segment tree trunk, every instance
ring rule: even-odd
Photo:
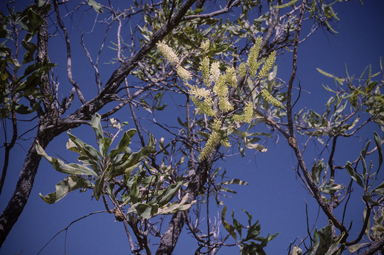
[[[26,204],[32,188],[39,164],[41,157],[37,154],[35,146],[38,138],[36,137],[33,142],[29,150],[27,155],[17,183],[16,188],[7,206],[0,216],[0,247],[1,247],[9,233],[21,214]],[[49,141],[39,141],[44,148],[48,145]]]
[[[220,142],[211,152],[207,158],[200,163],[198,165],[196,173],[192,176],[189,184],[186,191],[189,195],[187,203],[191,203],[194,199],[195,200],[200,191],[203,187],[206,182],[211,169],[215,159],[217,153],[220,147]],[[168,228],[161,238],[160,244],[156,252],[156,255],[168,255],[172,254],[185,223],[185,212],[178,212],[173,215]]]

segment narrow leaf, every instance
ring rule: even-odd
[[[43,148],[37,142],[36,147],[36,149],[37,153],[47,159],[47,161],[51,163],[51,164],[54,168],[56,170],[63,173],[77,175],[88,175],[97,176],[97,174],[91,169],[85,166],[79,164],[69,163],[71,164],[66,164],[61,160],[47,155]]]
[[[69,176],[55,185],[55,192],[47,194],[46,196],[41,195],[41,193],[39,194],[40,196],[46,203],[51,204],[55,203],[61,199],[69,193],[77,189],[84,188],[91,188],[94,186],[91,182],[80,177],[75,175],[71,176]]]

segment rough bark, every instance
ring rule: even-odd
[[[384,238],[380,240],[375,242],[367,249],[360,253],[358,254],[363,255],[372,255],[381,250],[381,254],[383,252],[384,246]]]
[[[191,203],[197,196],[207,181],[208,175],[209,174],[215,159],[215,157],[220,147],[219,143],[211,152],[207,158],[197,165],[197,169],[195,174],[191,176],[190,182],[185,192],[189,195],[188,198],[187,203]],[[160,244],[156,252],[156,255],[168,255],[172,254],[185,223],[185,212],[178,212],[174,214],[166,231],[163,235],[161,239]]]

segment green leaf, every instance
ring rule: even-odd
[[[168,204],[160,208],[159,207],[158,214],[165,215],[170,214],[174,214],[175,212],[189,210],[191,206],[195,203],[196,203],[196,200],[192,201],[190,204],[186,204],[186,203],[188,200],[188,194],[186,194],[178,204],[177,200],[176,202],[172,204]]]
[[[91,188],[94,186],[91,182],[80,177],[75,175],[72,175],[59,182],[55,187],[55,192],[47,194],[48,195],[44,196],[40,193],[40,196],[46,203],[51,204],[55,203],[61,199],[69,193],[77,189],[84,188]]]
[[[93,7],[95,11],[99,13],[103,13],[104,10],[103,9],[100,3],[95,2],[97,1],[92,0],[88,0],[88,5]]]
[[[180,188],[183,183],[184,182],[179,182],[177,183],[176,183],[169,185],[162,195],[160,200],[158,202],[159,206],[162,206],[171,201],[177,194]]]
[[[249,184],[245,181],[244,181],[237,179],[232,179],[232,180],[220,183],[217,185],[227,185],[234,184],[243,185],[247,185]]]
[[[138,202],[139,192],[139,188],[137,184],[137,176],[135,176],[133,180],[133,183],[130,190],[130,199],[131,197],[130,202],[132,202],[134,204]]]
[[[364,189],[364,186],[361,178],[359,174],[355,172],[351,165],[352,164],[348,161],[345,167],[346,167],[348,173],[355,182]]]
[[[95,185],[94,194],[96,200],[99,200],[101,194],[103,190],[104,181],[105,175],[107,171],[106,169],[105,171],[103,171],[102,175],[95,181]]]
[[[376,144],[379,156],[379,164],[377,172],[376,170],[376,175],[378,175],[380,169],[383,162],[383,153],[381,145],[382,142],[380,136],[376,133],[378,132],[374,132],[374,140]]]
[[[382,182],[382,183],[377,186],[377,187],[372,190],[373,192],[381,196],[384,196],[384,182]]]
[[[103,130],[101,124],[101,116],[97,113],[96,112],[91,121],[91,125],[95,132],[98,145],[99,145],[99,149],[100,153],[106,153],[107,150],[104,149],[104,137]],[[105,154],[102,154],[102,156],[105,156]]]
[[[74,143],[81,154],[81,155],[86,156],[96,164],[99,162],[100,158],[100,153],[93,147],[85,143],[75,136],[71,134],[71,130],[70,129],[67,133],[71,141]]]
[[[231,216],[233,220],[233,225],[237,232],[238,232],[241,240],[242,237],[242,227],[238,220],[234,218],[234,209],[231,214]]]
[[[38,14],[33,11],[30,9],[29,8],[28,13],[29,26],[31,29],[32,30],[28,32],[32,32],[36,30],[40,25],[44,23],[44,19]]]
[[[111,170],[107,179],[109,180],[113,178],[114,177],[124,174],[129,173],[139,166],[142,160],[147,156],[152,153],[156,152],[156,151],[153,147],[147,148],[149,147],[145,147],[141,149],[137,152],[130,154],[132,153],[127,153],[127,149],[123,158],[123,162],[119,164],[113,164]]]
[[[362,247],[365,245],[367,245],[367,243],[361,243],[353,245],[349,247],[348,246],[348,250],[350,253],[354,253],[356,252]]]
[[[139,216],[145,219],[150,219],[153,215],[157,213],[158,206],[157,205],[153,206],[151,206],[147,204],[139,203],[136,207],[135,205],[136,212]]]
[[[131,141],[131,139],[136,132],[136,130],[135,129],[131,129],[125,132],[124,132],[123,136],[119,142],[119,143],[116,148],[112,150],[110,154],[107,156],[112,160],[118,154],[119,154],[125,151],[126,148],[130,145]]]
[[[66,164],[61,160],[47,155],[43,148],[37,142],[36,147],[36,149],[37,153],[47,159],[47,160],[54,168],[56,170],[63,173],[77,175],[88,175],[97,176],[97,174],[91,169],[85,166],[79,164],[69,163],[71,164]]]
[[[227,209],[227,208],[225,205],[224,207],[221,214],[221,220],[222,218],[223,225],[230,235],[236,240],[237,240],[237,237],[234,227],[231,225],[226,221],[225,222],[225,217]]]

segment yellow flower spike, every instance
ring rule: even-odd
[[[203,82],[208,88],[211,84],[210,77],[210,61],[208,57],[204,57],[200,67],[202,74]]]
[[[201,47],[205,55],[206,54],[209,52],[210,44],[209,40],[207,40],[201,43]]]
[[[203,99],[209,97],[210,97],[210,91],[206,89],[202,88],[198,88],[197,86],[193,86],[189,92],[190,94],[195,96],[195,97],[199,99]]]
[[[212,130],[219,131],[222,123],[221,124],[221,120],[217,118],[216,119],[215,117],[214,122],[212,126]]]
[[[247,123],[251,123],[251,122],[253,118],[253,102],[248,102],[245,107],[244,110],[244,121]]]
[[[227,96],[228,92],[228,88],[225,83],[226,79],[227,78],[223,75],[219,75],[219,76],[216,81],[215,85],[213,89],[213,92],[217,94],[219,97],[223,97]]]
[[[216,62],[212,63],[210,71],[211,76],[210,78],[211,82],[216,82],[220,75],[220,72],[219,67],[220,63],[219,62]]]
[[[225,113],[230,111],[233,110],[233,107],[228,100],[228,97],[224,96],[226,97],[219,97],[219,103],[218,105],[220,110],[224,112]]]
[[[244,63],[241,63],[239,66],[238,70],[240,77],[244,77],[246,74],[246,67]]]
[[[221,144],[227,148],[231,147],[230,140],[227,136],[226,138],[225,138],[221,140],[220,139]]]
[[[269,90],[263,89],[262,89],[260,93],[261,93],[262,97],[269,103],[274,106],[282,108],[283,107],[282,103],[273,97],[268,91]]]
[[[189,81],[192,77],[191,73],[181,66],[180,65],[177,69],[177,73],[181,79],[185,82]]]
[[[266,77],[267,77],[275,62],[276,58],[276,53],[274,50],[268,57],[265,62],[260,72],[259,73],[259,78],[262,79]]]
[[[236,68],[232,67],[228,69],[227,68],[226,75],[226,79],[228,83],[231,87],[236,87],[237,83],[237,81],[235,69]]]
[[[178,56],[174,53],[173,49],[169,47],[169,46],[162,42],[159,42],[155,45],[157,45],[157,47],[165,59],[169,61],[172,65],[176,65],[177,64],[179,60]]]
[[[252,79],[253,78],[257,75],[256,74],[257,70],[259,67],[261,63],[262,62],[258,62],[257,60],[261,46],[262,41],[262,37],[258,36],[260,37],[257,37],[255,44],[250,50],[249,57],[248,55],[247,65],[249,68],[249,73]]]
[[[205,147],[204,148],[201,152],[199,156],[199,162],[200,162],[205,159],[208,155],[209,153],[220,140],[220,135],[217,131],[213,131],[206,143]]]

